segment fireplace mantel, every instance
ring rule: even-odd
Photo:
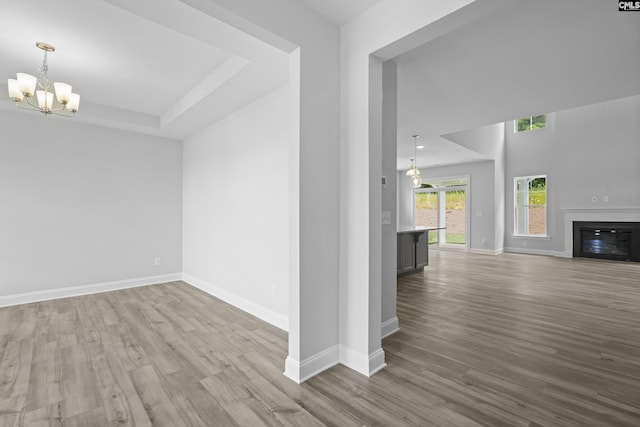
[[[580,221],[605,222],[640,222],[640,207],[629,207],[607,208],[598,207],[596,208],[564,208],[560,209],[564,212],[564,230],[565,238],[564,251],[561,256],[572,258],[573,256],[573,221]]]

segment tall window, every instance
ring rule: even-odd
[[[521,118],[515,121],[515,132],[520,132],[532,130],[546,127],[546,114],[540,115]]]
[[[538,175],[536,176],[518,177],[514,178],[514,234],[522,236],[546,236],[547,232],[547,180],[546,175]]]

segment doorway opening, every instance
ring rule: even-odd
[[[467,251],[469,244],[469,219],[468,215],[469,197],[469,177],[456,177],[452,178],[425,179],[421,188],[414,189],[414,226],[438,227],[438,230],[429,231],[429,244],[438,248]]]

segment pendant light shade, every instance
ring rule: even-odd
[[[37,77],[26,73],[17,73],[16,75],[20,90],[26,97],[32,96],[34,95],[37,82]]]
[[[72,92],[72,86],[68,84],[59,82],[54,82],[54,88],[55,92],[57,101],[61,104],[68,104],[70,96]]]
[[[53,100],[54,96],[52,92],[47,91],[43,90],[37,90],[36,92],[38,105],[41,110],[45,113],[49,113],[51,111],[53,104]]]
[[[8,79],[8,85],[9,97],[16,102],[21,102],[24,98],[24,96],[20,89],[20,86],[18,80],[14,79]]]

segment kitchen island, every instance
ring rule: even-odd
[[[425,268],[428,264],[429,260],[428,247],[428,232],[432,230],[438,230],[438,227],[410,226],[397,226],[397,275],[414,272]]]

